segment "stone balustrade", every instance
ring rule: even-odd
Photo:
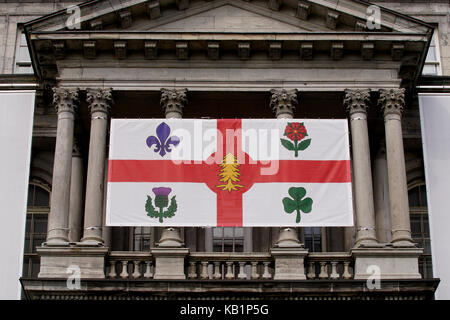
[[[194,279],[235,280],[273,279],[273,261],[270,254],[260,253],[228,253],[210,252],[208,253],[191,253],[189,257],[187,279]]]
[[[354,275],[353,270],[353,260],[350,253],[332,252],[322,252],[320,253],[309,253],[305,260],[305,270],[307,279],[311,280],[316,279],[353,279]]]
[[[274,259],[270,253],[233,253],[211,252],[196,252],[190,253],[186,261],[186,279],[215,280],[270,280],[274,278]],[[106,278],[113,279],[153,279],[155,271],[154,257],[150,252],[114,251],[108,255],[105,272]],[[305,260],[305,275],[308,280],[321,279],[354,279],[354,274],[353,269],[354,265],[351,253],[333,252],[309,253]]]
[[[141,278],[146,279],[152,279],[154,274],[154,261],[153,256],[148,252],[116,251],[110,253],[107,260],[105,276],[111,279],[117,278],[128,279],[128,278],[137,279]]]

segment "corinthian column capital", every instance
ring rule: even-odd
[[[297,95],[297,89],[288,90],[284,89],[271,89],[271,95],[270,106],[275,114],[277,118],[292,118],[294,114],[294,111],[298,104]]]
[[[404,100],[405,92],[405,88],[399,89],[380,89],[380,96],[378,100],[378,103],[383,113],[384,117],[390,114],[395,114],[401,116],[404,109],[405,102]]]
[[[183,113],[183,109],[187,104],[187,89],[169,89],[161,88],[161,98],[160,103],[164,113],[166,117],[170,114],[175,115],[173,114],[178,114],[178,117],[181,117]]]
[[[112,93],[112,88],[107,88],[105,89],[87,89],[86,96],[86,101],[88,102],[91,115],[95,112],[102,112],[108,114],[112,104],[113,104]]]
[[[345,92],[344,103],[347,112],[351,115],[355,113],[366,113],[370,102],[370,89],[358,89],[354,90],[346,89]]]
[[[79,100],[79,88],[70,89],[54,87],[53,90],[53,103],[58,114],[62,112],[69,112],[74,114],[78,108]]]

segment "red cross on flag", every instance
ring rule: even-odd
[[[232,226],[352,226],[353,222],[348,127],[347,120],[288,119],[113,119],[111,123],[106,222],[107,226],[195,226],[199,227]]]

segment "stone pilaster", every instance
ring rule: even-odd
[[[104,189],[104,181],[108,120],[109,111],[113,102],[111,89],[87,89],[87,100],[91,115],[91,127],[89,148],[88,167],[86,189],[85,214],[84,217],[84,235],[82,241],[85,244],[94,245],[103,244],[102,233],[102,220]]]
[[[72,161],[72,152],[75,112],[77,110],[79,99],[78,89],[71,89],[53,88],[53,102],[56,108],[58,116],[56,144],[52,182],[51,207],[48,220],[47,245],[67,244],[69,240],[68,237],[68,226],[70,194],[71,171]]]
[[[83,161],[81,153],[78,145],[75,140],[73,145],[72,160],[71,182],[70,191],[70,196],[69,219],[69,242],[79,242],[81,237],[82,221],[84,193],[83,192],[84,187],[83,186]]]
[[[162,88],[161,91],[161,99],[160,103],[166,118],[168,119],[172,118],[181,119],[183,114],[183,109],[187,103],[187,89],[166,89]],[[159,247],[182,247],[184,244],[181,237],[179,228],[164,228],[162,232],[160,240],[158,244]]]
[[[381,89],[378,103],[383,113],[385,126],[386,144],[386,149],[388,172],[390,206],[392,229],[392,245],[401,247],[404,246],[408,247],[414,246],[411,237],[409,209],[404,152],[401,119],[405,103],[404,99],[405,89]]]
[[[275,114],[277,119],[292,119],[294,116],[294,112],[298,104],[297,95],[297,89],[290,90],[280,89],[271,89],[271,95],[270,106]],[[303,246],[298,239],[298,234],[296,228],[280,228],[278,233],[278,237],[275,246],[278,247],[301,247]]]
[[[355,190],[355,199],[356,221],[357,232],[356,237],[355,246],[368,245],[377,244],[375,225],[375,218],[372,181],[370,154],[367,120],[367,111],[370,100],[370,90],[345,90],[344,104],[349,115],[350,120],[352,143],[352,160]]]

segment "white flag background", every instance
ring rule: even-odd
[[[353,226],[348,126],[347,120],[281,119],[206,120],[202,119],[112,119],[111,125],[106,224],[111,226]],[[239,166],[229,169],[238,173],[233,181],[219,181],[222,168],[219,163],[205,164],[210,156],[222,145],[222,137],[226,136],[226,128],[241,128],[239,149],[243,150],[255,163],[261,161],[262,170],[247,169],[248,158],[239,160]],[[282,145],[281,139],[287,140],[292,146],[296,143],[284,134],[289,123],[303,124],[307,134],[298,141],[298,146],[303,142],[310,139],[297,153]],[[170,211],[171,200],[175,195],[176,209],[171,216],[160,219],[156,216],[150,217],[147,205],[149,196],[152,212],[159,211],[155,201],[158,193],[163,199],[162,212]],[[284,198],[294,199],[290,192],[291,188],[303,188],[307,193],[299,195],[303,207],[298,203],[289,214],[285,207]],[[163,145],[162,140],[169,140],[168,149],[158,148],[158,144]],[[222,190],[227,183],[235,186],[236,190]],[[312,200],[310,212],[302,212],[309,210],[307,197]],[[301,221],[296,221],[299,212]],[[148,141],[153,142],[149,148]]]
[[[436,291],[436,299],[450,299],[450,250],[448,246],[450,243],[450,214],[448,201],[450,193],[450,124],[450,94],[420,94],[419,99],[421,123],[426,182],[429,221],[431,241],[432,260],[433,268],[433,276],[442,279]]]
[[[0,204],[0,251],[2,255],[2,260],[0,264],[0,299],[20,299],[21,287],[19,282],[22,272],[24,245],[28,187],[34,107],[34,91],[0,91],[0,146],[2,153],[0,160],[0,193],[2,197]]]

